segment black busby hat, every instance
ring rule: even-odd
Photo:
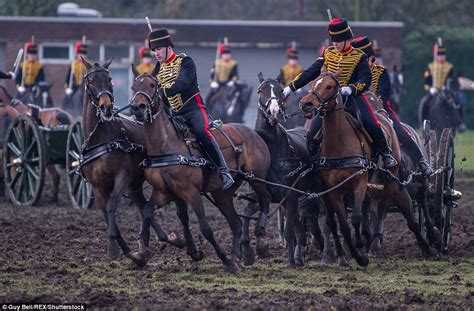
[[[353,39],[351,43],[352,47],[360,50],[365,53],[368,57],[373,56],[375,56],[375,52],[372,46],[371,42],[368,37],[364,36],[362,37],[357,37]]]
[[[87,54],[87,45],[81,42],[82,41],[77,41],[75,46],[75,50],[77,54]]]
[[[163,47],[170,46],[174,47],[174,45],[170,35],[167,29],[166,28],[162,28],[157,30],[156,30],[149,33],[148,37],[149,45],[150,49],[153,50],[159,47]]]
[[[434,44],[433,53],[436,55],[444,55],[446,54],[446,50],[443,44],[443,42],[441,38],[438,38],[438,39],[435,45]]]
[[[349,40],[353,38],[353,34],[351,29],[349,25],[348,24],[347,20],[338,18],[333,18],[330,22],[328,26],[328,30],[330,38],[332,42],[340,42],[345,40]]]

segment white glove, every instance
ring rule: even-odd
[[[212,81],[214,82],[211,82],[210,87],[214,89],[219,87],[219,83],[216,82],[216,81]]]
[[[288,86],[283,89],[283,94],[285,98],[289,96],[292,91],[290,87]]]
[[[235,85],[235,81],[231,80],[232,81],[228,81],[226,85],[229,87],[233,87]]]
[[[341,88],[341,95],[348,96],[350,96],[352,94],[352,90],[351,87],[347,86],[345,86]]]
[[[431,95],[435,95],[438,91],[435,87],[431,87],[429,90],[429,92]]]
[[[16,78],[16,74],[14,72],[11,71],[7,73],[10,74],[12,80],[14,80]]]
[[[18,89],[18,92],[21,94],[23,94],[26,90],[24,86],[20,86]]]
[[[66,95],[70,96],[73,92],[74,91],[70,88],[66,88],[65,91]]]

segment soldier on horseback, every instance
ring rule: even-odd
[[[439,38],[433,49],[433,56],[434,60],[429,64],[427,69],[424,74],[424,88],[427,92],[420,102],[421,110],[421,121],[429,118],[429,112],[435,95],[439,93],[444,86],[445,88],[448,79],[454,79],[453,72],[453,66],[450,62],[446,61],[446,50],[442,43],[441,38]],[[462,104],[460,108],[461,118],[463,117]],[[466,127],[462,123],[458,128]]]
[[[371,88],[374,93],[382,102],[384,107],[393,123],[393,127],[400,141],[407,151],[409,155],[416,164],[417,162],[423,176],[428,177],[433,173],[433,170],[424,157],[418,145],[413,138],[401,123],[400,119],[396,113],[392,108],[390,101],[391,91],[391,84],[389,74],[387,70],[384,66],[377,64],[376,53],[368,37],[358,37],[352,40],[352,47],[360,50],[367,55],[372,75]]]
[[[206,103],[208,104],[215,93],[216,94],[220,87],[226,85],[230,87],[234,86],[236,81],[238,80],[238,65],[237,61],[232,58],[231,50],[229,46],[226,37],[224,43],[219,45],[218,50],[219,58],[215,62],[211,69],[210,74],[210,90],[206,97]]]
[[[167,29],[163,28],[151,32],[148,37],[150,49],[154,52],[156,57],[159,62],[159,70],[157,77],[160,84],[160,92],[162,97],[170,108],[172,114],[184,118],[186,123],[192,130],[205,151],[218,168],[223,185],[224,190],[230,188],[234,182],[230,174],[227,165],[219,147],[215,141],[209,130],[209,120],[206,107],[201,97],[197,81],[196,68],[195,64],[191,57],[184,54],[177,55],[173,50],[174,45]]]
[[[152,62],[152,55],[151,51],[148,47],[144,46],[139,49],[140,60],[140,64],[136,66],[136,69],[139,74],[147,73],[151,73],[156,65]]]
[[[87,70],[80,57],[87,59],[87,46],[84,42],[78,41],[75,46],[76,58],[71,64],[69,68],[66,76],[65,85],[65,92],[66,96],[64,100],[63,106],[65,107],[66,101],[69,101],[73,94],[79,90],[83,89],[84,76]]]
[[[303,69],[299,63],[298,51],[295,46],[293,46],[287,49],[287,57],[288,61],[287,64],[282,67],[278,76],[276,80],[280,81],[285,87],[289,85],[289,83],[295,79],[298,75],[302,73]]]
[[[354,112],[354,103],[360,112],[363,126],[375,142],[383,158],[384,165],[387,169],[396,166],[397,162],[392,155],[390,147],[378,121],[364,93],[370,86],[372,77],[367,57],[364,53],[359,50],[352,48],[351,41],[353,34],[346,20],[337,18],[333,18],[328,25],[328,30],[333,46],[329,47],[324,51],[324,55],[318,59],[296,79],[289,84],[284,90],[284,96],[288,96],[292,92],[306,85],[320,75],[323,64],[329,72],[334,73],[340,71],[339,78],[339,82],[341,86],[341,94],[346,102],[345,106]],[[322,125],[322,118],[316,117],[311,122],[307,136],[308,147],[311,154],[316,155],[320,141],[316,142],[314,138]]]
[[[33,37],[31,41],[25,43],[26,56],[24,60],[20,65],[19,71],[17,76],[15,77],[17,89],[18,90],[17,97],[21,98],[27,89],[31,89],[32,87],[40,82],[45,80],[45,75],[44,70],[42,64],[39,63],[37,59],[38,48],[35,42]]]

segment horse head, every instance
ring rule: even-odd
[[[261,71],[258,75],[258,77],[260,84],[257,89],[259,104],[259,108],[263,113],[270,123],[274,125],[278,122],[278,115],[281,114],[284,116],[285,100],[283,94],[283,87],[281,83],[275,79],[269,78],[265,80]]]
[[[109,74],[108,68],[113,60],[111,59],[107,61],[101,66],[97,63],[92,64],[83,58],[81,56],[81,59],[87,70],[84,81],[86,93],[89,98],[90,103],[96,108],[98,114],[103,121],[112,121],[114,118],[113,106],[114,102],[112,80]]]
[[[132,68],[135,78],[131,88],[134,93],[130,103],[132,111],[136,119],[141,122],[153,122],[153,116],[159,108],[158,106],[162,103],[159,91],[160,86],[158,80],[156,79],[156,75],[147,73],[139,74],[132,63]]]
[[[315,114],[323,116],[326,112],[331,111],[336,109],[337,102],[335,100],[339,94],[340,86],[338,79],[339,71],[335,73],[323,72],[322,74],[309,84],[310,88],[308,92],[300,101],[299,106],[301,110],[306,118],[312,118]]]

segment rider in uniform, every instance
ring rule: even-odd
[[[18,75],[16,77],[16,84],[18,92],[17,97],[21,97],[25,91],[38,83],[45,80],[45,75],[43,67],[38,61],[37,58],[38,48],[33,40],[26,43],[25,48],[27,56],[25,61],[20,64]],[[24,83],[22,84],[22,78]]]
[[[211,69],[210,74],[210,89],[206,97],[206,102],[208,105],[212,97],[218,91],[220,87],[226,85],[230,87],[234,86],[236,81],[238,80],[238,65],[237,61],[232,58],[231,50],[228,44],[223,43],[219,47],[219,53],[220,57],[215,62]]]
[[[453,65],[449,62],[446,61],[446,49],[439,43],[435,44],[433,49],[434,61],[429,64],[427,69],[424,74],[424,88],[427,92],[420,102],[421,108],[421,121],[428,119],[433,97],[439,92],[446,83],[449,78],[454,78],[452,69]],[[466,126],[463,123],[460,127]],[[461,109],[461,116],[463,112]]]
[[[373,48],[372,44],[368,37],[358,37],[352,40],[352,47],[360,50],[367,55],[372,75],[371,89],[382,103],[390,118],[393,122],[393,126],[399,140],[415,163],[417,163],[423,176],[428,177],[433,173],[433,170],[424,157],[422,152],[412,136],[401,123],[399,117],[393,109],[390,103],[391,87],[390,77],[387,70],[384,66],[377,64],[376,52]]]
[[[167,29],[163,28],[151,32],[148,37],[150,49],[154,52],[156,57],[160,64],[160,68],[157,77],[160,84],[160,92],[163,98],[170,108],[173,114],[181,117],[185,119],[186,123],[192,130],[205,151],[218,168],[220,177],[222,181],[224,190],[230,188],[234,182],[230,174],[224,158],[219,147],[215,141],[209,130],[209,120],[206,107],[201,97],[197,81],[196,68],[195,64],[191,57],[184,54],[177,55],[173,50],[174,45]]]
[[[302,73],[303,69],[299,63],[298,51],[293,47],[287,48],[287,57],[288,61],[281,69],[279,74],[277,78],[285,87],[289,85],[289,83],[295,79],[298,75]]]
[[[339,76],[339,82],[341,87],[340,92],[345,97],[350,97],[347,102],[349,107],[356,104],[360,112],[363,125],[376,144],[383,158],[384,166],[388,168],[394,167],[397,163],[392,154],[386,138],[367,98],[364,93],[370,86],[372,77],[367,57],[364,53],[359,50],[352,48],[351,41],[353,34],[346,20],[337,18],[333,18],[328,25],[328,30],[333,46],[329,47],[324,51],[324,55],[318,59],[296,79],[289,84],[283,91],[285,97],[292,92],[304,86],[319,76],[323,65],[325,66],[328,72],[335,73],[339,70],[343,70]],[[316,117],[312,119],[307,136],[308,147],[311,154],[315,155],[318,149],[317,142],[313,139],[322,125],[322,118]]]
[[[140,64],[136,66],[136,69],[139,74],[150,73],[152,72],[155,66],[155,65],[152,60],[152,54],[150,49],[144,46],[140,48],[139,52],[140,58]]]
[[[84,42],[78,41],[75,46],[76,58],[69,67],[66,77],[65,84],[65,89],[66,97],[65,99],[73,95],[75,92],[83,87],[84,79],[87,70],[80,57],[87,59],[87,46]]]

